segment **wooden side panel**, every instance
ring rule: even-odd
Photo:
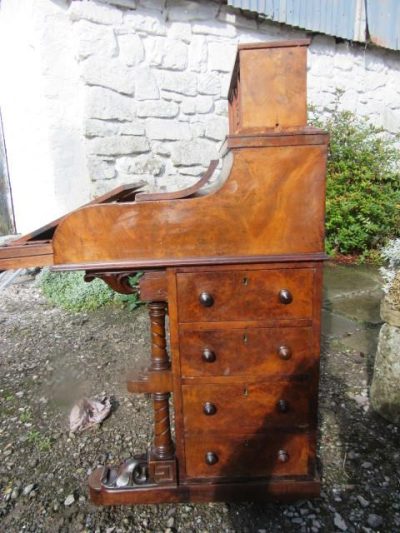
[[[265,130],[269,128],[288,128],[305,126],[307,121],[306,80],[307,46],[263,49],[256,50],[252,49],[240,51],[240,77],[241,81],[240,92],[240,133],[247,132]]]
[[[115,205],[100,205],[83,208],[67,217],[60,223],[53,241],[55,264],[72,264],[96,263],[117,265],[121,262],[131,260],[142,260],[145,267],[146,261],[212,257],[250,257],[260,255],[296,254],[322,252],[324,248],[324,206],[326,145],[308,146],[252,148],[235,151],[233,166],[228,179],[218,191],[203,197],[159,202],[149,202]]]

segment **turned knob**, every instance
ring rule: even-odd
[[[212,416],[213,415],[217,412],[217,408],[214,404],[210,402],[206,402],[203,407],[203,413],[208,416]]]
[[[287,412],[289,408],[288,402],[286,400],[282,399],[280,399],[277,404],[278,410],[283,413]]]
[[[293,299],[292,295],[290,291],[286,289],[281,289],[279,292],[279,301],[283,304],[289,304],[291,303]]]
[[[278,348],[278,354],[281,359],[286,360],[290,359],[292,354],[291,349],[287,346],[283,345]]]
[[[214,352],[211,350],[207,348],[206,347],[203,351],[202,356],[203,361],[210,363],[214,362],[216,360],[216,356]]]
[[[289,455],[286,450],[281,449],[281,450],[278,451],[278,460],[283,463],[287,462],[289,459]]]
[[[199,299],[200,303],[205,307],[211,307],[214,303],[214,299],[211,294],[210,294],[206,292],[201,292]]]
[[[219,459],[217,454],[213,452],[207,452],[205,455],[205,460],[206,464],[211,465],[213,465],[217,463]]]

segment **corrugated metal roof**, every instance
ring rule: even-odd
[[[366,0],[367,6],[368,27],[370,40],[375,44],[386,48],[390,48],[396,50],[400,50],[400,4],[399,0]]]
[[[368,37],[367,27],[368,27],[370,40],[377,45],[398,50],[400,45],[400,0],[228,0],[228,4],[234,7],[259,13],[271,20],[312,31],[326,34],[358,42],[366,42]]]

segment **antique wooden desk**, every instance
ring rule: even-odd
[[[0,268],[50,263],[56,271],[85,270],[87,282],[98,276],[122,294],[135,291],[128,279],[135,271],[145,271],[138,288],[142,300],[148,302],[152,343],[149,367],[128,377],[128,390],[133,393],[151,393],[154,407],[154,435],[152,447],[143,455],[127,459],[120,466],[99,468],[89,477],[90,496],[97,505],[194,501],[281,499],[318,496],[320,484],[316,466],[316,440],[320,337],[321,272],[324,255],[324,180],[328,138],[325,133],[306,126],[306,59],[308,40],[240,45],[229,91],[229,134],[223,147],[223,169],[213,185],[209,185],[216,161],[197,185],[176,193],[154,194],[139,193],[135,187],[123,188],[0,250]],[[169,316],[170,348],[167,352],[165,316]],[[175,430],[172,437],[170,418],[174,414]],[[168,404],[172,393],[173,412]]]

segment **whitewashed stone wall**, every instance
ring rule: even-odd
[[[88,197],[111,189],[120,183],[144,179],[151,189],[181,188],[194,181],[212,159],[218,157],[218,149],[227,132],[227,92],[237,43],[304,37],[305,32],[247,15],[210,0],[89,0],[68,2],[61,0],[20,0],[31,5],[31,11],[40,11],[42,17],[33,16],[37,28],[43,30],[34,37],[41,45],[42,62],[49,64],[37,74],[51,90],[42,95],[41,106],[50,120],[53,137],[57,129],[66,131],[60,107],[64,111],[70,134],[54,152],[51,144],[47,147],[54,179],[64,176],[63,187],[69,189],[68,201],[53,188],[52,200],[61,212],[82,201],[82,192]],[[365,116],[392,133],[400,132],[400,53],[335,42],[334,38],[314,35],[309,54],[309,101],[327,112],[333,108],[336,88],[343,88],[342,106]],[[14,159],[20,157],[24,149],[10,124],[10,113],[6,113],[5,126],[6,144],[12,146],[11,181],[40,180],[37,168],[33,174],[23,176]],[[8,26],[11,33],[21,15],[16,8],[12,18],[13,0],[2,0],[2,9],[8,8]],[[51,29],[55,19],[65,38],[57,40],[57,57],[46,63],[55,37]],[[53,68],[64,69],[63,78],[70,90],[54,83]],[[70,186],[69,161],[77,161],[74,186]],[[12,98],[6,98],[0,105],[10,110]],[[9,93],[13,91],[13,83],[21,83],[11,74]],[[42,124],[38,129],[41,137],[50,125]],[[18,98],[29,98],[29,93],[18,94]],[[23,124],[28,133],[32,128],[32,124]]]

